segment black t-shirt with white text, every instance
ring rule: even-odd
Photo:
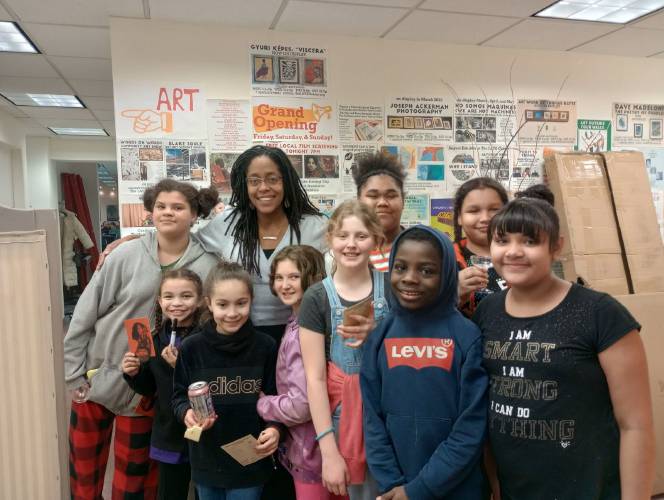
[[[607,294],[573,285],[563,301],[552,310],[540,316],[525,318],[511,317],[505,310],[506,291],[492,295],[482,300],[473,318],[482,331],[484,338],[484,363],[490,378],[489,434],[492,451],[496,461],[503,500],[620,500],[619,451],[619,430],[614,416],[607,381],[597,355],[633,330],[640,329],[640,325],[623,306]]]

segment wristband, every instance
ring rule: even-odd
[[[333,427],[331,427],[326,430],[320,433],[315,436],[315,440],[318,441],[324,437],[325,436],[335,431]]]

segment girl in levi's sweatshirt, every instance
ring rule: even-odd
[[[321,453],[315,438],[316,434],[311,418],[307,396],[307,387],[299,340],[299,327],[297,319],[303,295],[309,286],[321,281],[325,276],[325,263],[322,254],[312,246],[303,245],[286,247],[275,256],[271,265],[270,282],[274,294],[281,300],[284,305],[293,307],[293,314],[289,319],[278,353],[276,379],[278,395],[272,396],[262,395],[258,402],[257,409],[260,416],[265,420],[277,421],[289,427],[287,435],[280,447],[279,454],[280,461],[293,477],[297,500],[325,500],[330,498],[330,494],[322,484],[321,475]]]

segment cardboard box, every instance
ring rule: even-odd
[[[632,314],[642,326],[641,335],[644,344],[647,357],[654,418],[656,441],[656,472],[653,495],[664,493],[664,365],[661,361],[662,353],[664,353],[664,335],[662,335],[661,318],[661,313],[664,309],[664,293],[655,293],[651,294],[640,294],[615,296]]]
[[[605,164],[615,208],[615,213],[628,266],[628,270],[634,293],[664,292],[664,247],[660,233],[649,180],[646,170],[643,153],[635,151],[602,153]]]
[[[554,152],[546,157],[545,164],[549,185],[556,198],[556,209],[560,219],[561,233],[565,241],[561,256],[565,279],[572,281],[582,278],[590,287],[613,294],[625,294],[629,292],[612,200],[602,158],[598,155]]]

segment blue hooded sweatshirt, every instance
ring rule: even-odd
[[[487,421],[487,397],[488,377],[482,365],[482,343],[480,330],[457,310],[457,268],[453,247],[448,237],[426,226],[416,226],[403,231],[394,242],[389,264],[391,272],[400,243],[411,230],[419,228],[435,236],[442,250],[441,283],[437,298],[430,306],[415,310],[405,309],[395,300],[391,311],[367,340],[360,377],[364,409],[364,431],[367,461],[382,494],[402,484],[410,500],[473,500],[481,498],[482,480],[480,466]]]

